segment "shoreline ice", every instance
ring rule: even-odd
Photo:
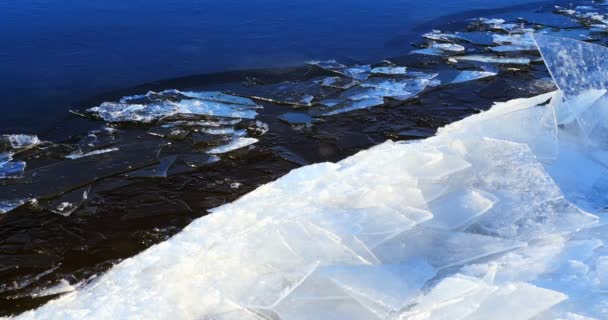
[[[606,318],[608,280],[604,274],[608,267],[608,251],[602,244],[608,240],[605,223],[608,155],[605,140],[606,125],[597,119],[606,119],[604,92],[597,92],[606,82],[597,75],[590,87],[580,76],[589,77],[576,61],[584,56],[593,67],[604,68],[608,49],[572,40],[554,45],[552,37],[536,36],[536,41],[561,91],[496,104],[491,109],[441,128],[436,136],[416,142],[386,142],[337,163],[315,164],[297,169],[192,223],[176,236],[114,266],[91,283],[16,318],[109,319],[163,319],[167,318],[238,319],[595,319]]]

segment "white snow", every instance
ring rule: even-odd
[[[561,77],[564,67],[573,69],[565,74],[586,76],[575,63],[556,66],[547,62],[562,91],[496,104],[492,109],[444,127],[435,136],[422,141],[405,143],[388,141],[337,163],[320,163],[298,169],[193,222],[178,235],[120,263],[88,285],[17,317],[21,319],[338,319],[537,319],[608,319],[608,251],[603,245],[608,239],[606,222],[608,148],[588,132],[602,132],[605,121],[603,98],[594,96],[598,81],[588,88],[563,90],[563,85],[589,84],[588,80]],[[588,44],[577,43],[558,52],[567,61],[588,49]],[[556,49],[540,38],[541,50],[546,59]],[[607,60],[599,59],[589,62],[600,67]],[[589,95],[596,98],[574,99]],[[567,112],[569,117],[555,116]]]

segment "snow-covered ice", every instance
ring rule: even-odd
[[[336,319],[608,319],[608,251],[603,245],[608,239],[606,223],[608,147],[605,142],[605,74],[593,70],[604,70],[608,49],[575,41],[560,41],[538,35],[536,41],[561,91],[495,104],[492,109],[441,128],[435,136],[418,142],[386,142],[337,163],[321,163],[299,168],[192,223],[176,236],[120,263],[94,281],[39,308],[20,315],[20,319],[60,318],[65,319]],[[316,65],[344,72],[343,66],[328,62]],[[484,23],[507,29],[503,21],[484,19]],[[234,147],[245,144],[239,139]]]

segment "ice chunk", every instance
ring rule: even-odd
[[[221,154],[233,151],[238,149],[243,148],[258,142],[259,140],[254,138],[244,137],[239,137],[234,139],[229,143],[225,145],[217,147],[207,151],[207,153],[212,154]]]
[[[608,61],[608,49],[601,46],[567,38],[559,38],[542,35],[535,35],[536,41],[546,64],[559,89],[564,93],[565,102],[560,105],[556,104],[556,114],[561,125],[570,123],[577,126],[589,143],[607,149],[608,127],[603,119],[608,113],[608,104],[604,95],[608,86]]]
[[[370,301],[384,312],[380,316],[387,316],[390,312],[399,310],[406,306],[412,299],[416,297],[425,283],[435,275],[435,269],[423,261],[411,261],[396,265],[387,265],[335,266],[323,268],[319,271],[321,275],[329,278],[345,291],[364,305]]]
[[[461,83],[476,80],[494,76],[498,74],[496,72],[482,71],[472,71],[464,70],[466,71],[461,71],[451,83]]]

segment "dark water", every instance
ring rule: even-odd
[[[63,118],[68,107],[87,96],[155,80],[216,71],[284,65],[297,65],[309,59],[348,57],[361,60],[370,60],[408,52],[411,48],[407,40],[420,35],[411,31],[414,26],[451,13],[480,9],[489,9],[531,2],[527,0],[453,0],[431,1],[409,0],[290,0],[179,0],[171,1],[149,0],[115,0],[93,1],[67,0],[8,0],[0,2],[0,132],[35,132],[56,120]]]

